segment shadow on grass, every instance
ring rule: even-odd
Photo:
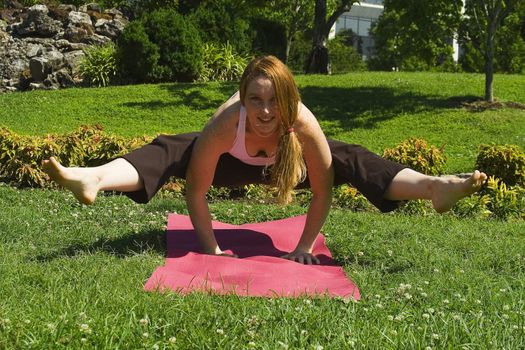
[[[355,87],[351,88],[337,87],[307,86],[300,89],[303,102],[316,116],[321,121],[334,122],[345,130],[360,128],[371,129],[378,123],[394,118],[399,115],[435,111],[445,109],[464,108],[465,103],[471,103],[479,99],[475,95],[467,95],[447,97],[435,95],[424,95],[400,89],[381,87]],[[203,84],[187,83],[162,84],[159,88],[169,92],[172,98],[171,100],[157,100],[123,103],[127,107],[155,110],[183,105],[197,111],[202,110],[216,109],[226,101],[238,88],[238,82],[218,83]],[[329,137],[331,130],[326,130]]]
[[[138,108],[151,110],[155,110],[183,105],[190,107],[195,110],[202,110],[215,109],[222,105],[227,99],[237,91],[238,87],[238,82],[225,82],[223,83],[214,83],[210,84],[198,83],[183,83],[161,84],[158,88],[168,91],[172,98],[170,101],[158,100],[139,102],[134,102],[124,103],[123,106],[134,108]],[[203,93],[205,90],[207,93]]]
[[[339,87],[313,87],[309,86],[301,89],[301,93],[304,104],[313,112],[320,121],[336,122],[342,128],[346,130],[358,128],[374,128],[376,124],[393,118],[402,114],[409,114],[444,109],[462,108],[465,102],[474,101],[479,98],[473,95],[455,96],[447,98],[440,96],[417,94],[390,88],[374,87],[343,88]]]
[[[84,254],[91,254],[99,252],[104,252],[122,258],[139,254],[144,252],[153,250],[162,254],[166,254],[166,236],[164,230],[154,230],[135,234],[127,235],[123,237],[112,239],[99,241],[88,244],[76,244],[60,250],[31,258],[37,261],[42,262],[50,261],[62,257],[72,257]]]

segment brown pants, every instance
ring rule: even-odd
[[[328,140],[332,156],[332,163],[335,171],[334,186],[345,184],[350,184],[358,190],[373,204],[384,213],[398,208],[399,202],[387,200],[382,197],[396,174],[406,166],[384,159],[360,146],[347,144],[339,141]],[[147,145],[122,157],[135,167],[144,184],[144,188],[138,191],[124,193],[137,203],[147,203],[171,176],[184,179],[191,155],[194,143],[200,133],[189,133],[177,135],[161,135]],[[236,187],[248,184],[268,184],[269,178],[264,175],[264,166],[254,166],[246,164],[226,153],[221,156],[218,162],[213,181],[213,186],[226,187]],[[308,176],[297,188],[309,188],[309,181]]]

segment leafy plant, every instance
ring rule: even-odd
[[[127,25],[117,40],[117,58],[119,74],[124,81],[141,82],[149,82],[154,80],[153,72],[158,62],[160,56],[158,47],[149,39],[142,21],[134,21]]]
[[[476,162],[476,167],[485,172],[487,175],[497,177],[508,185],[525,185],[525,152],[515,145],[481,145],[479,153]]]
[[[184,17],[172,9],[164,9],[155,11],[143,17],[142,21],[149,40],[158,47],[159,56],[158,61],[153,70],[153,76],[156,81],[192,81],[198,78],[199,69],[202,67],[203,53],[202,40],[199,32],[190,17]]]
[[[44,159],[54,156],[65,166],[96,166],[111,160],[143,145],[149,141],[147,138],[140,138],[128,139],[105,134],[100,126],[82,126],[71,134],[63,135],[29,136],[15,134],[4,128],[0,129],[0,181],[7,182],[19,187],[46,187],[50,185],[47,175],[41,169],[41,164]]]
[[[457,202],[457,203],[452,209],[453,214],[458,217],[465,218],[469,217],[476,218],[485,218],[491,216],[492,213],[488,210],[488,206],[490,202],[490,197],[487,195],[474,194]]]
[[[393,148],[387,149],[384,150],[383,157],[390,160],[395,161],[408,166],[415,170],[428,175],[438,175],[443,173],[443,169],[446,162],[446,157],[443,152],[443,148],[438,148],[432,145],[429,145],[425,140],[417,138],[410,138],[403,141]]]
[[[372,206],[368,200],[355,188],[347,185],[343,185],[334,189],[333,201],[336,205],[346,209],[350,209],[356,211],[371,210]]]
[[[248,57],[236,53],[232,45],[229,42],[223,45],[219,45],[212,43],[205,43],[203,52],[204,54],[202,67],[199,76],[198,81],[204,82],[213,81],[226,81],[239,80],[248,62]]]
[[[109,85],[111,81],[115,76],[117,72],[116,53],[115,45],[112,42],[101,46],[91,46],[84,51],[85,55],[84,59],[80,62],[79,71],[84,80],[89,82],[89,83],[100,87]]]
[[[333,39],[328,42],[327,46],[329,50],[329,54],[332,73],[344,73],[354,71],[363,71],[367,69],[366,65],[362,59],[360,54],[356,51],[352,45],[353,37],[352,32],[344,31],[343,34],[338,35]]]
[[[488,210],[492,213],[492,217],[504,220],[513,217],[518,217],[520,216],[525,217],[525,189],[519,186],[507,186],[504,182],[492,176],[490,176],[487,182],[486,194],[490,199],[487,205]]]

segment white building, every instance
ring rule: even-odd
[[[331,31],[329,38],[333,38],[338,33],[343,30],[351,29],[357,36],[357,40],[354,41],[354,46],[363,57],[365,60],[372,56],[374,47],[374,42],[370,32],[373,23],[377,21],[377,20],[384,10],[383,0],[363,0],[358,3],[353,4],[349,12],[345,12],[338,18]]]
[[[370,33],[371,28],[373,23],[375,23],[384,10],[383,0],[363,0],[358,3],[353,4],[349,12],[345,12],[339,17],[334,25],[331,29],[329,39],[333,38],[338,33],[343,30],[351,29],[357,36],[357,40],[355,40],[354,45],[355,49],[361,54],[364,60],[367,59],[373,55],[374,45],[374,41]],[[453,56],[454,61],[458,62],[459,50],[458,43],[456,38],[452,38],[451,42],[454,51]]]

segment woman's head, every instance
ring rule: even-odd
[[[262,56],[251,61],[246,68],[240,81],[240,101],[246,107],[247,117],[255,133],[262,137],[271,135],[277,132],[281,133],[275,158],[275,163],[271,170],[271,182],[277,189],[278,202],[287,203],[291,201],[291,194],[296,185],[306,177],[306,167],[302,155],[302,147],[299,139],[293,129],[298,116],[300,98],[297,86],[290,71],[280,60],[273,56]]]
[[[249,89],[259,82],[264,81],[261,77],[268,79],[272,84],[275,97],[274,105],[269,107],[276,107],[280,118],[283,131],[288,129],[293,126],[297,118],[300,99],[299,93],[293,77],[287,66],[274,56],[262,56],[252,60],[245,69],[241,79],[239,91],[241,102],[245,106],[251,102],[247,100]]]

